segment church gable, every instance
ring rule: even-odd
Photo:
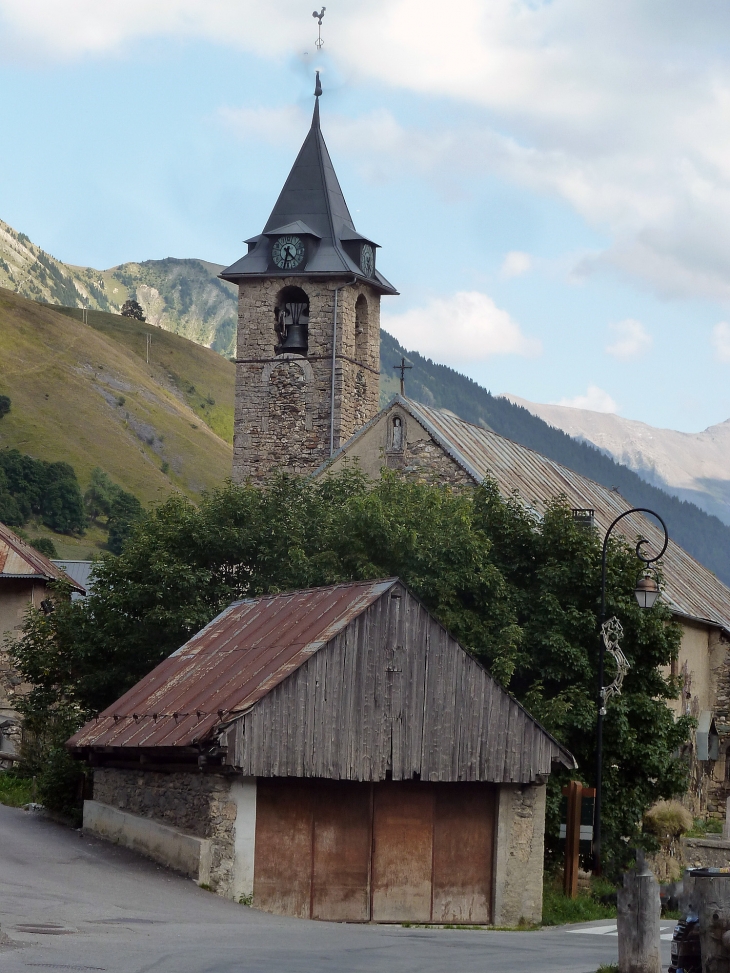
[[[457,488],[473,486],[476,481],[464,467],[418,418],[405,399],[397,395],[392,402],[360,430],[326,463],[315,472],[315,477],[342,469],[343,464],[356,462],[361,470],[371,479],[379,479],[382,468],[396,469],[416,478]]]

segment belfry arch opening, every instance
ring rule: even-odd
[[[309,299],[305,291],[298,287],[290,286],[281,290],[277,296],[275,307],[275,325],[277,337],[276,354],[282,354],[288,353],[306,355],[308,351]]]
[[[369,328],[369,312],[368,303],[365,295],[361,294],[357,297],[355,305],[355,358],[361,363],[367,355],[368,348]]]

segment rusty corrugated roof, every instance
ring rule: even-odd
[[[85,588],[73,580],[47,558],[24,541],[5,525],[0,523],[0,580],[7,579],[38,579],[49,581],[62,579],[68,581],[76,591],[85,594]]]
[[[67,744],[71,747],[188,747],[209,736],[213,727],[252,706],[397,582],[394,578],[283,593],[235,602],[113,704],[74,735]]]
[[[449,455],[479,483],[489,476],[495,479],[504,496],[515,492],[539,513],[544,511],[548,502],[563,493],[572,507],[594,509],[597,528],[604,532],[618,515],[632,507],[621,495],[535,451],[459,418],[452,413],[429,408],[398,396],[396,401],[424,426]],[[682,616],[712,623],[730,632],[730,590],[710,571],[671,539],[663,560],[665,588],[662,594],[672,610]],[[658,552],[664,537],[656,522],[640,513],[625,518],[616,528],[629,542],[636,543],[638,536],[646,537]]]

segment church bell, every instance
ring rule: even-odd
[[[290,353],[306,355],[308,346],[308,336],[309,304],[304,302],[287,302],[284,306],[282,316],[282,327],[283,339],[279,348],[282,353]]]

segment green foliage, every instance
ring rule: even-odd
[[[16,449],[0,451],[0,521],[12,526],[22,526],[34,515],[39,517],[45,525],[60,533],[81,534],[86,525],[81,494],[74,470],[69,464],[62,462],[51,463],[22,454]]]
[[[130,299],[123,303],[121,311],[121,316],[132,318],[144,322],[145,320],[144,312],[139,303],[136,300]]]
[[[602,904],[593,889],[589,892],[581,891],[575,899],[571,899],[564,895],[561,887],[554,883],[546,882],[543,893],[543,905],[542,924],[546,926],[595,921],[616,917],[616,906]]]
[[[0,395],[0,418],[2,418],[10,412],[11,406],[11,402],[10,398],[6,395]]]
[[[20,777],[9,771],[0,772],[0,804],[13,807],[21,807],[31,802],[32,798],[32,781],[28,778]]]
[[[399,575],[453,634],[576,755],[586,783],[592,782],[596,712],[600,546],[596,536],[576,526],[569,510],[556,501],[539,522],[515,500],[503,501],[494,483],[461,495],[389,474],[373,485],[353,469],[319,483],[282,475],[263,488],[230,486],[205,496],[199,507],[175,494],[132,530],[119,558],[103,558],[96,568],[95,590],[85,602],[62,603],[51,616],[31,616],[14,655],[19,669],[34,687],[26,705],[74,713],[80,720],[106,707],[236,598],[351,580]],[[618,543],[609,546],[609,612],[618,614],[626,632],[622,647],[631,665],[622,696],[611,703],[604,725],[604,845],[609,873],[625,863],[628,839],[636,847],[643,813],[659,799],[671,797],[685,788],[685,765],[672,755],[688,736],[688,720],[674,720],[666,702],[677,689],[661,672],[676,652],[680,633],[663,605],[642,613],[633,596],[637,567],[634,552]],[[548,855],[557,856],[560,787],[569,774],[554,774],[549,787]]]
[[[709,834],[723,834],[723,825],[722,821],[713,818],[708,819],[696,818],[693,823],[693,826],[685,833],[687,837],[697,837],[701,838],[705,837]]]
[[[107,546],[112,553],[119,554],[135,523],[144,517],[143,507],[137,498],[114,483],[106,473],[97,467],[92,472],[89,486],[84,496],[84,502],[88,515],[96,521],[105,516],[108,533]]]
[[[31,546],[45,556],[52,559],[59,557],[54,543],[50,538],[40,537],[41,538],[36,538],[31,541]]]

